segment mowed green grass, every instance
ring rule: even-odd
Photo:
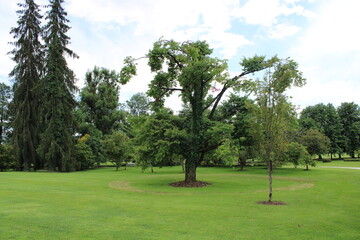
[[[184,179],[178,167],[155,169],[155,173],[141,173],[140,168],[130,168],[117,172],[112,168],[106,168],[74,173],[58,173],[38,172],[34,173],[14,172],[0,173],[0,239],[150,239],[325,239],[360,239],[360,170],[323,168],[318,167],[304,172],[302,168],[293,169],[289,167],[277,169],[274,174],[274,201],[284,201],[286,206],[272,206],[258,205],[257,201],[267,200],[267,190],[268,186],[266,169],[260,168],[247,168],[247,171],[240,172],[230,168],[198,168],[198,180],[211,182],[212,186],[196,189],[170,187],[168,183]],[[327,166],[343,166],[360,167],[360,163],[336,161]]]

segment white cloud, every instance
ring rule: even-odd
[[[360,8],[360,2],[356,0],[341,1],[333,0],[331,1],[324,1],[311,25],[292,52],[294,57],[299,63],[309,84],[302,89],[307,93],[296,95],[297,102],[333,103],[337,105],[345,101],[354,101],[360,104],[360,96],[357,91],[360,87],[360,70],[359,66],[360,62],[360,35],[358,28],[360,25],[360,15],[357,13]]]
[[[271,29],[268,37],[272,39],[283,39],[286,37],[292,36],[293,35],[297,33],[301,28],[297,26],[284,23],[285,24],[280,24],[276,25],[273,29]]]
[[[103,2],[92,0],[87,1],[86,7],[77,0],[72,0],[68,2],[69,14],[82,18],[92,23],[94,27],[100,23],[113,23],[118,24],[120,28],[129,25],[133,25],[133,31],[126,34],[133,34],[134,37],[141,38],[145,41],[153,41],[163,36],[166,38],[173,38],[178,41],[182,41],[190,39],[197,40],[206,40],[217,45],[216,47],[222,49],[221,51],[227,58],[231,58],[236,53],[238,48],[251,42],[241,35],[228,32],[231,27],[231,22],[233,18],[231,11],[238,5],[238,1],[234,0],[209,1],[205,0],[194,1],[192,0],[174,1],[163,0],[121,1],[110,1]]]
[[[250,0],[245,3],[245,5],[237,8],[233,10],[233,15],[244,20],[247,24],[260,25],[269,27],[277,23],[280,16],[288,16],[294,14],[302,16],[308,14],[303,7],[299,5],[295,5],[296,1],[286,1],[285,3],[279,0],[265,0],[267,1],[259,0]]]
[[[358,30],[360,23],[360,16],[358,12],[360,8],[360,2],[356,0],[339,1],[333,0],[327,3],[314,20],[310,28],[305,36],[302,40],[301,46],[299,48],[303,55],[316,55],[334,53],[342,53],[348,51],[360,50],[360,34]]]
[[[0,68],[0,76],[6,78],[15,65],[15,64],[11,59],[11,55],[6,54],[10,51],[15,47],[8,43],[16,41],[10,33],[10,29],[17,26],[18,16],[16,12],[17,10],[21,9],[17,4],[18,1],[1,1],[0,16],[0,47],[1,45],[0,52],[1,61]],[[36,3],[41,6],[49,3],[45,0],[37,0]],[[42,15],[46,11],[41,11]]]
[[[79,55],[80,59],[69,60],[69,65],[75,72],[79,81],[78,86],[82,86],[85,73],[95,65],[119,71],[125,56],[141,57],[152,47],[152,43],[162,37],[178,41],[193,40],[205,40],[219,53],[231,63],[240,48],[246,46],[248,51],[255,52],[263,46],[256,45],[255,35],[266,36],[266,39],[284,39],[299,32],[304,27],[295,19],[289,19],[293,16],[300,16],[309,17],[315,14],[304,8],[304,3],[310,0],[250,0],[246,1],[232,0],[184,0],[180,1],[158,0],[108,0],[104,1],[92,0],[83,1],[77,0],[66,0],[65,9],[71,19],[70,25],[72,28],[69,33],[72,43],[70,47]],[[346,59],[342,54],[344,50],[352,52],[358,47],[359,37],[354,33],[360,24],[357,20],[357,11],[356,1],[347,0],[342,3],[334,1],[328,5],[327,9],[320,12],[318,17],[310,18],[312,25],[293,54],[295,60],[300,60],[300,65],[309,81],[313,79],[324,79],[323,69],[329,69],[327,78],[339,78],[344,76],[333,72],[336,68],[331,63],[332,58]],[[11,27],[16,26],[16,13],[17,7],[14,1],[5,1],[4,10],[0,10],[2,23],[0,27],[0,42],[2,47],[0,54],[4,55],[11,49],[6,43],[12,39],[9,33]],[[136,92],[145,92],[152,77],[145,60],[140,64],[138,76],[121,89],[121,98],[123,102]],[[13,66],[13,62],[6,56],[1,58],[0,75],[7,75]],[[358,71],[354,60],[346,66],[353,72]],[[259,30],[249,35],[246,31],[249,26]],[[174,104],[178,100],[174,97],[168,100],[168,104]],[[340,13],[344,12],[347,5],[351,8],[340,18]],[[318,64],[325,54],[328,58],[322,64]],[[345,44],[335,44],[331,41],[342,42]],[[308,84],[316,88],[321,85]],[[47,3],[47,0],[41,0],[41,3]],[[331,27],[325,24],[330,23]]]
[[[246,45],[250,45],[255,44],[244,37],[244,36],[227,32],[220,33],[214,32],[213,31],[203,36],[203,39],[207,40],[210,44],[210,46],[217,49],[221,49],[220,52],[223,56],[226,59],[230,59],[235,56],[237,55],[237,50],[241,47]]]
[[[1,15],[0,22],[1,20],[0,29],[0,34],[1,32],[0,41],[0,46],[1,44],[0,53],[1,57],[0,72],[0,76],[8,76],[8,75],[14,66],[14,62],[11,60],[11,56],[6,54],[14,48],[8,43],[14,41],[13,37],[9,34],[12,27],[13,27],[17,26],[15,25],[17,20],[15,11],[17,10],[17,6],[15,2],[10,3],[10,1],[6,1],[0,10],[0,17]]]

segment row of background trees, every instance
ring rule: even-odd
[[[76,161],[75,170],[83,170],[95,167],[108,161],[112,162],[118,167],[127,162],[135,162],[144,169],[157,166],[180,165],[184,166],[184,157],[181,152],[187,151],[186,141],[187,135],[186,129],[189,128],[190,109],[185,106],[179,113],[174,114],[172,110],[165,108],[158,108],[151,110],[149,98],[146,94],[140,93],[136,94],[123,104],[119,104],[119,91],[118,74],[114,71],[96,67],[86,74],[86,84],[80,91],[76,107],[73,111],[77,128],[76,134],[72,138],[75,145],[74,157]],[[287,149],[283,151],[288,155],[279,156],[283,161],[287,160],[293,162],[295,166],[302,164],[299,160],[306,159],[306,152],[321,159],[324,154],[339,158],[344,154],[356,157],[360,149],[360,107],[354,103],[343,103],[336,108],[331,104],[319,104],[305,108],[298,118],[293,108],[287,121],[290,127],[286,132],[286,138],[282,145]],[[259,111],[260,107],[250,98],[233,93],[220,105],[213,124],[205,133],[211,147],[206,152],[199,165],[232,165],[237,164],[241,168],[245,167],[246,160],[259,157],[258,150],[262,144],[259,140],[254,126],[255,110]],[[14,154],[14,103],[13,90],[3,82],[0,87],[1,101],[0,117],[1,145],[1,169],[11,168],[20,169],[21,162]]]
[[[96,67],[85,75],[85,86],[80,90],[77,101],[75,97],[75,76],[67,66],[65,56],[78,57],[67,46],[70,40],[66,33],[69,29],[66,13],[62,7],[63,0],[51,0],[46,17],[47,23],[42,27],[39,6],[30,0],[26,0],[24,4],[20,4],[18,27],[11,29],[15,39],[14,50],[9,53],[17,65],[10,74],[15,81],[12,87],[1,84],[1,169],[13,168],[26,171],[44,169],[51,171],[69,171],[89,169],[111,160],[118,168],[126,162],[134,161],[144,169],[168,165],[182,165],[185,172],[185,182],[196,182],[196,168],[200,165],[231,165],[238,163],[241,169],[245,167],[247,159],[263,159],[267,164],[269,172],[284,161],[291,161],[296,166],[313,164],[312,156],[330,153],[331,157],[347,153],[354,158],[360,147],[360,107],[354,103],[344,103],[336,109],[333,105],[318,104],[304,109],[299,118],[285,93],[290,86],[302,86],[305,82],[294,60],[257,56],[242,59],[240,66],[243,73],[230,77],[226,61],[211,56],[212,50],[206,42],[178,42],[159,39],[146,56],[151,70],[155,75],[146,94],[138,93],[124,104],[119,104],[119,93],[121,84],[126,84],[136,72],[136,60],[130,57],[125,59],[125,66],[120,72]],[[177,114],[163,107],[164,99],[174,92],[179,92],[183,102],[183,109]],[[255,80],[245,77],[255,72],[260,76]],[[256,98],[247,97],[252,93]],[[218,90],[215,83],[222,87]],[[224,99],[227,92],[232,92]]]

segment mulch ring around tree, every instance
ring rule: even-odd
[[[175,187],[181,187],[196,188],[205,187],[211,185],[210,183],[205,182],[201,181],[191,182],[180,181],[178,182],[171,183],[168,185]]]
[[[286,205],[286,203],[279,201],[259,201],[256,203],[260,204],[265,205]]]

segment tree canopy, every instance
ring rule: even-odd
[[[257,82],[256,97],[257,106],[253,108],[254,119],[252,124],[253,132],[256,137],[258,145],[259,156],[266,162],[269,176],[269,201],[272,201],[272,178],[273,168],[284,160],[284,156],[289,139],[287,135],[290,131],[292,127],[291,123],[295,118],[295,112],[293,107],[289,102],[284,91],[292,86],[297,86],[301,87],[305,84],[305,80],[302,76],[302,72],[298,71],[298,64],[292,60],[288,59],[285,60],[275,59],[273,66],[267,70],[263,78]]]
[[[247,75],[270,67],[280,60],[275,57],[268,60],[261,56],[255,56],[251,58],[245,58],[241,61],[242,73],[238,75],[231,77],[227,70],[227,62],[212,56],[213,51],[205,41],[195,41],[179,42],[161,39],[154,43],[153,47],[146,56],[151,70],[155,75],[149,86],[148,95],[154,99],[154,106],[158,107],[163,105],[166,97],[170,96],[174,92],[179,92],[182,100],[184,104],[189,106],[190,110],[190,125],[187,130],[189,147],[185,157],[186,161],[185,170],[185,182],[191,183],[196,182],[196,168],[203,160],[206,150],[220,145],[210,146],[209,139],[206,139],[206,134],[208,127],[207,121],[213,121],[218,106],[226,91],[230,89],[241,90],[246,90],[252,83],[243,77]],[[136,68],[135,59],[129,57],[125,59],[126,66],[121,70],[122,81],[127,82],[136,72]],[[277,72],[279,81],[287,81],[286,75],[290,73],[285,68]],[[216,95],[212,94],[211,89],[214,83],[219,83],[222,87]],[[276,87],[281,88],[281,83]]]

